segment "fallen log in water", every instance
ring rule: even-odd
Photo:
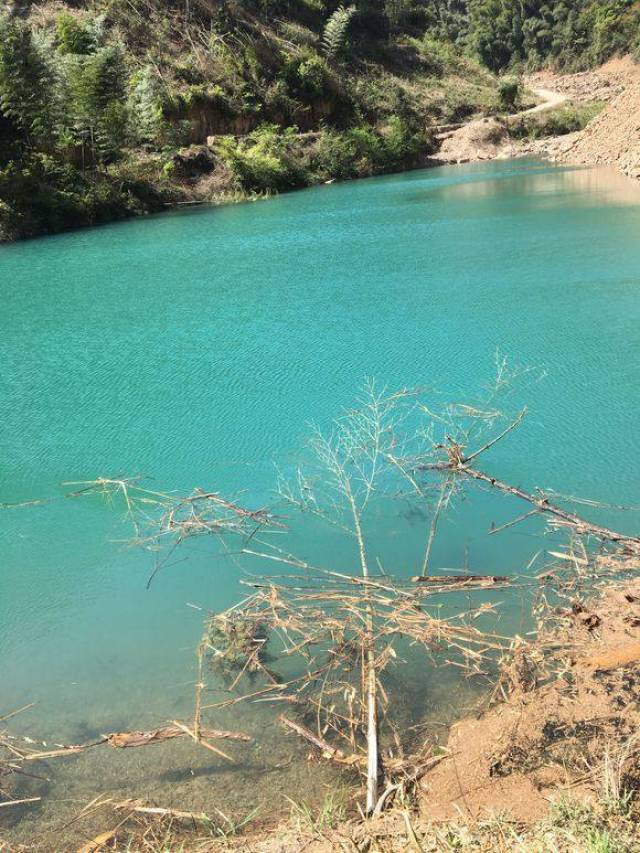
[[[107,734],[97,741],[85,744],[69,745],[60,745],[56,749],[41,751],[28,751],[23,748],[19,749],[7,740],[0,740],[0,745],[11,749],[15,762],[38,761],[78,754],[95,747],[107,744],[115,748],[136,748],[162,742],[176,738],[187,737],[230,760],[229,756],[208,743],[206,739],[226,739],[247,742],[251,741],[251,737],[241,732],[201,727],[197,736],[186,726],[174,720],[174,724],[146,731],[119,732]]]
[[[169,808],[150,806],[141,800],[129,799],[113,805],[113,808],[117,811],[121,811],[125,810],[134,813],[152,816],[163,817],[168,817],[173,819],[193,821],[207,823],[211,823],[211,819],[206,814]]]
[[[116,748],[131,748],[140,747],[180,737],[193,736],[187,729],[177,725],[168,725],[154,730],[111,733],[105,736],[105,742]],[[214,729],[202,727],[200,731],[201,737],[209,739],[227,739],[248,742],[252,739],[242,732]]]
[[[507,576],[469,575],[419,576],[411,577],[412,582],[416,583],[447,587],[447,589],[454,587],[462,587],[471,585],[482,587],[491,586],[504,583],[509,583],[512,579]]]
[[[589,521],[574,513],[569,512],[551,503],[544,494],[534,495],[523,490],[505,483],[476,469],[464,465],[459,471],[468,477],[485,483],[505,493],[510,494],[535,506],[540,513],[551,515],[555,520],[557,525],[572,528],[579,536],[593,536],[605,542],[610,542],[623,549],[626,553],[640,555],[640,537],[624,534]]]
[[[42,797],[34,797],[30,798],[17,799],[6,801],[0,801],[0,808],[19,805],[28,804],[41,801]]]
[[[304,726],[292,720],[281,714],[278,718],[282,724],[314,745],[321,753],[324,758],[334,761],[343,765],[350,765],[362,763],[364,759],[360,756],[352,754],[347,756],[341,749],[333,746],[325,740]]]
[[[419,470],[426,470],[446,472],[485,483],[493,488],[527,502],[535,507],[535,510],[520,517],[517,521],[527,518],[537,512],[551,516],[556,526],[570,528],[579,536],[592,536],[604,542],[611,542],[628,554],[640,556],[640,537],[621,533],[589,521],[552,503],[543,492],[532,494],[518,487],[513,486],[470,466],[468,462],[478,454],[465,458],[459,445],[453,444],[446,448],[450,460],[419,466]]]

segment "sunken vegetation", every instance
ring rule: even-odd
[[[436,127],[475,115],[515,110],[510,80],[524,70],[550,65],[575,70],[593,66],[615,54],[638,50],[640,4],[626,0],[580,0],[576,2],[489,0],[362,0],[341,6],[334,0],[86,0],[36,3],[14,0],[0,16],[0,239],[14,239],[107,221],[187,202],[232,200],[266,195],[320,182],[389,172],[429,164]],[[582,118],[567,118],[572,126]]]
[[[0,807],[19,816],[44,805],[47,779],[57,761],[110,750],[124,753],[178,741],[204,748],[227,767],[250,762],[252,744],[277,725],[290,739],[291,760],[331,764],[344,781],[331,790],[320,808],[292,800],[289,820],[280,813],[276,788],[257,825],[258,806],[247,815],[197,812],[176,801],[157,803],[145,790],[122,800],[110,789],[78,807],[70,820],[57,813],[52,837],[38,839],[37,850],[166,850],[328,853],[333,850],[382,851],[518,850],[524,853],[637,853],[640,788],[640,537],[604,527],[569,506],[581,503],[589,514],[604,505],[538,489],[530,492],[493,476],[493,450],[521,427],[527,413],[496,409],[509,395],[513,382],[530,374],[498,359],[495,381],[469,402],[438,404],[438,395],[419,389],[389,392],[368,382],[353,408],[346,410],[326,435],[314,429],[301,467],[278,475],[276,507],[250,509],[215,492],[196,489],[186,495],[147,489],[139,477],[74,482],[65,497],[121,503],[132,532],[131,543],[155,555],[149,582],[170,566],[175,551],[205,538],[233,556],[246,594],[228,610],[206,612],[197,659],[192,716],[161,721],[152,729],[108,732],[81,744],[43,743],[13,731],[14,718],[32,705],[0,715]],[[545,520],[548,542],[517,575],[495,576],[438,568],[430,558],[439,517],[479,488],[505,497],[507,521],[491,528],[491,536],[537,517]],[[444,742],[429,722],[406,712],[415,699],[408,674],[410,656],[423,674],[454,668],[477,687],[471,713],[449,726]],[[410,564],[419,573],[410,578],[385,571],[371,523],[407,504],[419,510],[421,545]],[[340,531],[350,547],[336,564],[290,553],[286,533],[303,519]],[[504,631],[505,601],[514,594],[520,597],[531,631],[514,636]],[[248,725],[257,704],[269,709],[251,733],[218,727],[229,710]],[[211,793],[217,797],[227,781],[213,776]],[[29,508],[38,501],[4,506]],[[284,769],[280,762],[263,773]]]

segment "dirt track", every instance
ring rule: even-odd
[[[518,155],[508,137],[508,127],[504,120],[486,117],[468,122],[464,126],[440,133],[441,147],[437,158],[446,163],[460,163],[480,160],[503,159]],[[548,88],[531,84],[530,89],[531,93],[542,102],[509,117],[509,121],[514,121],[521,117],[540,114],[555,109],[569,99],[567,94]]]
[[[504,159],[530,155],[545,157],[553,161],[590,165],[608,165],[617,168],[629,177],[640,178],[640,67],[629,56],[612,60],[597,70],[570,75],[560,75],[542,71],[524,81],[531,92],[544,99],[542,103],[520,115],[528,115],[550,111],[567,101],[578,104],[605,102],[604,110],[581,132],[535,140],[515,141],[509,137],[507,122],[501,119],[486,118],[475,120],[455,131],[442,136],[442,145],[437,157],[447,163],[471,162],[478,160]]]
[[[522,112],[518,115],[527,115],[538,114],[555,108],[568,100],[568,95],[551,89],[540,87],[532,87],[531,90],[534,95],[541,100],[541,103]]]

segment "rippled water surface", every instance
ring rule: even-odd
[[[192,698],[194,648],[203,614],[187,604],[219,610],[239,596],[238,570],[199,545],[145,588],[151,558],[122,544],[129,532],[116,510],[99,502],[65,500],[62,482],[136,472],[167,489],[212,488],[254,504],[270,500],[275,464],[285,469],[297,463],[310,421],[326,426],[352,398],[366,375],[392,386],[430,384],[456,398],[488,381],[497,347],[516,362],[546,368],[547,379],[526,388],[529,421],[491,456],[495,473],[531,488],[538,485],[618,503],[639,503],[640,189],[605,171],[564,169],[526,161],[430,170],[308,190],[252,205],[192,210],[0,248],[0,388],[0,502],[56,498],[37,507],[0,511],[0,711],[37,701],[15,728],[77,742],[104,731],[151,725],[187,712]],[[277,770],[289,750],[274,733],[267,710],[245,722],[261,736],[232,769],[186,745],[79,759],[51,794],[74,809],[101,790],[202,807],[224,799],[248,810],[257,798],[251,780],[267,775],[270,792],[323,784],[325,771]],[[506,572],[520,570],[540,545],[535,525],[488,539],[487,526],[517,513],[509,504],[480,497],[445,520],[435,555],[440,566]],[[387,570],[414,573],[416,530],[401,516],[387,520],[383,547]],[[440,681],[422,692],[441,713],[453,695]],[[57,806],[36,814],[43,827],[55,823]],[[638,518],[608,514],[608,520],[634,528]],[[333,559],[330,542],[306,541],[300,539]],[[518,630],[520,616],[514,604],[509,629]],[[221,724],[240,725],[238,714],[221,717]]]

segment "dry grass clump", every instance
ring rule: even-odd
[[[165,853],[169,850],[184,853],[216,853],[227,850],[243,853],[331,853],[336,850],[357,853],[407,853],[431,853],[515,851],[519,853],[635,853],[639,850],[636,816],[626,799],[616,802],[604,799],[589,803],[567,796],[553,804],[544,818],[530,823],[515,820],[503,811],[475,822],[462,818],[445,823],[425,822],[417,818],[410,806],[396,807],[381,817],[363,822],[357,819],[346,821],[344,803],[332,793],[315,811],[303,803],[292,803],[290,819],[277,826],[258,828],[251,822],[236,824],[230,822],[196,828],[175,820],[137,819],[109,840],[105,832],[103,846],[89,849],[115,849],[132,853]]]

